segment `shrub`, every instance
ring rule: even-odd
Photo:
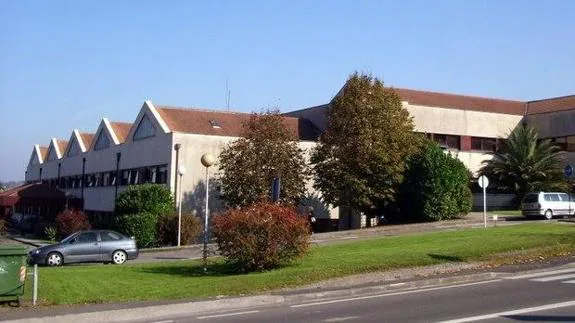
[[[158,220],[158,239],[162,245],[177,245],[178,214],[174,215],[164,216]],[[181,220],[181,244],[184,245],[192,244],[203,229],[203,225],[199,218],[189,213],[183,213]]]
[[[165,215],[171,214],[173,210],[173,201],[171,193],[169,189],[162,185],[150,184],[144,184],[146,185],[131,186],[119,195],[116,201],[116,214],[127,214],[150,213],[156,215],[157,217]]]
[[[446,153],[434,142],[429,141],[421,152],[411,158],[408,163],[405,181],[402,186],[400,207],[403,220],[414,221],[435,221],[455,218],[466,214],[471,210],[472,202],[472,196],[470,188],[470,172],[462,162]]]
[[[222,255],[226,257],[226,261],[232,264],[240,271],[264,270],[274,268],[287,263],[305,254],[309,247],[310,232],[307,218],[299,216],[293,208],[270,203],[260,203],[240,209],[231,209],[213,218],[213,234]]]
[[[135,237],[138,247],[143,248],[156,246],[156,231],[157,219],[156,215],[149,213],[136,213],[134,214],[125,214],[116,216],[113,220],[112,223],[114,229],[126,235]]]
[[[58,214],[55,219],[57,231],[60,236],[64,237],[76,232],[84,230],[89,230],[91,227],[88,217],[83,212],[79,210],[70,209],[66,209]]]
[[[0,235],[4,233],[6,229],[6,222],[2,219],[0,219]]]

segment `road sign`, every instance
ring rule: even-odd
[[[483,175],[479,177],[478,182],[479,186],[482,188],[487,188],[489,184],[489,182],[488,178],[484,175]]]
[[[573,167],[570,165],[566,165],[564,168],[564,173],[566,177],[571,177],[573,174]]]

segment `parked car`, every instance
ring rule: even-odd
[[[121,264],[128,260],[137,259],[139,251],[135,239],[110,230],[92,230],[90,231],[82,231],[74,233],[58,243],[40,247],[29,252],[29,262],[32,264],[44,264],[50,266],[59,266],[65,263],[94,262]]]
[[[556,192],[537,192],[529,193],[523,198],[521,205],[522,214],[525,216],[543,216],[547,219],[551,219],[555,216],[563,215],[575,215],[575,197],[572,196],[566,193]]]

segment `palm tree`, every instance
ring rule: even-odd
[[[520,199],[528,192],[539,191],[568,191],[568,185],[563,175],[561,166],[564,154],[548,140],[539,140],[537,131],[532,127],[525,125],[516,128],[510,135],[508,139],[503,141],[501,149],[495,152],[489,153],[493,158],[482,162],[484,166],[479,170],[480,175],[485,175],[493,182],[496,187],[516,193]]]

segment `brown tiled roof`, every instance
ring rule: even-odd
[[[119,143],[124,143],[127,137],[132,126],[132,123],[120,122],[110,122],[110,124],[119,141]]]
[[[525,102],[509,100],[461,95],[415,90],[398,88],[394,88],[397,92],[403,101],[407,101],[409,104],[427,106],[477,111],[498,113],[519,115],[523,115],[525,111]]]
[[[571,96],[566,96],[535,101],[528,102],[527,107],[527,115],[536,114],[554,112],[570,110],[575,110],[575,95],[569,95]]]
[[[95,134],[96,133],[80,133],[80,136],[87,150],[88,149],[89,149],[94,138]]]
[[[241,136],[243,128],[243,123],[249,120],[252,114],[231,112],[203,110],[187,108],[181,108],[156,105],[156,109],[171,131],[178,132],[207,135],[228,136],[236,137]],[[300,119],[292,117],[283,117],[286,125],[292,132],[295,135],[302,140],[314,140],[318,137],[319,132],[312,123],[304,119]],[[217,122],[221,128],[216,128],[212,126],[211,121]]]
[[[58,145],[59,150],[62,155],[64,155],[66,151],[68,145],[68,141],[60,139],[56,139],[56,141]]]
[[[43,162],[46,157],[47,151],[48,151],[48,147],[44,146],[43,146],[39,147],[39,148],[41,156],[39,156]]]

